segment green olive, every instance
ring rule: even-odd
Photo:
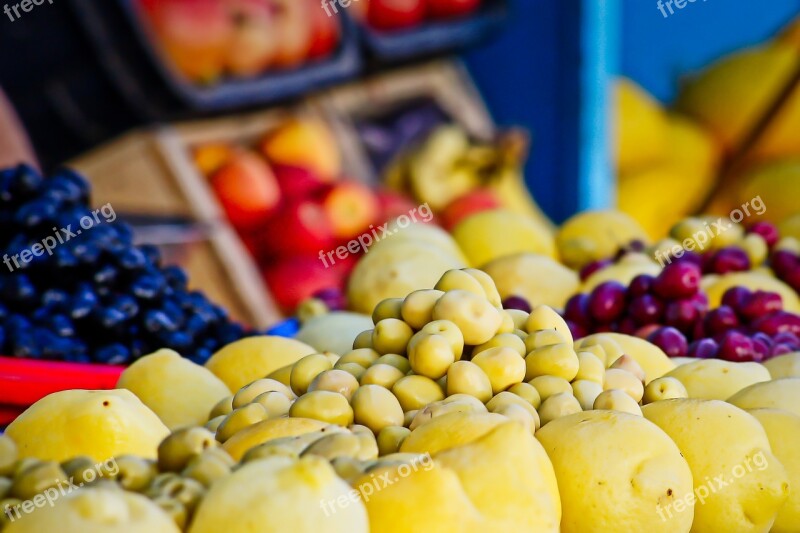
[[[403,319],[408,325],[417,330],[421,329],[425,325],[433,320],[433,310],[436,303],[445,293],[441,291],[435,290],[424,289],[415,291],[406,296],[402,305],[401,310]]]
[[[320,373],[310,384],[307,392],[322,390],[338,393],[342,395],[349,401],[353,393],[359,386],[359,381],[350,373],[340,368],[336,368]],[[360,368],[364,370],[360,365],[356,365]],[[348,363],[352,365],[356,363]]]
[[[407,323],[402,320],[391,318],[387,318],[377,323],[373,331],[372,342],[374,350],[382,355],[389,353],[404,355],[409,341],[414,333],[412,329]]]
[[[353,349],[361,349],[372,348],[372,330],[366,330],[366,331],[359,333],[354,340],[353,345]]]
[[[467,394],[476,398],[482,402],[487,402],[492,396],[492,386],[488,377],[480,367],[471,361],[457,361],[450,366],[447,373],[447,395],[450,396],[456,394]]]
[[[230,474],[235,462],[222,448],[217,447],[215,448],[209,448],[191,459],[182,473],[183,476],[198,481],[208,489],[214,481]]]
[[[383,300],[376,305],[372,314],[373,323],[376,324],[382,320],[389,318],[402,319],[401,309],[403,302],[403,298],[389,298]]]
[[[81,483],[85,485],[91,483],[97,476],[95,461],[89,457],[83,456],[78,456],[63,462],[61,466],[68,478],[73,478],[74,483],[77,485]]]
[[[481,352],[473,357],[472,362],[482,369],[491,382],[493,395],[503,391],[516,384],[520,383],[524,380],[526,368],[524,359],[514,349],[506,347],[499,347],[495,348],[491,348]]]
[[[273,379],[264,378],[255,381],[241,388],[234,396],[232,402],[233,409],[237,409],[251,402],[258,396],[267,392],[278,392],[282,394],[289,400],[294,400],[296,396],[289,387]]]
[[[148,487],[158,472],[155,462],[132,455],[123,455],[115,459],[117,470],[117,474],[110,477],[115,479],[120,486],[126,490],[136,492],[142,491]]]
[[[18,457],[18,453],[16,445],[8,436],[0,434],[0,476],[11,476],[14,472],[15,467]]]
[[[486,294],[479,281],[468,273],[462,270],[454,269],[444,273],[440,279],[434,287],[434,289],[444,292],[460,289],[471,292],[482,298],[486,298]]]
[[[49,488],[56,487],[62,482],[66,481],[68,477],[64,471],[58,463],[54,461],[45,461],[32,466],[21,472],[14,478],[11,490],[11,494],[15,497],[25,500],[31,499],[35,496],[42,493]]]
[[[362,348],[358,349],[355,349],[345,354],[339,359],[334,367],[338,368],[347,363],[355,363],[365,368],[369,367],[372,364],[380,357],[380,354],[372,348]]]
[[[401,426],[387,426],[380,431],[377,437],[377,443],[380,457],[381,456],[389,455],[398,451],[402,443],[408,436],[411,432],[408,428]]]
[[[232,403],[234,396],[228,396],[219,401],[212,409],[209,415],[209,419],[215,418],[219,416],[224,416],[230,414],[233,410]]]
[[[353,423],[354,417],[353,409],[350,405],[346,397],[338,393],[327,391],[319,390],[306,393],[297,399],[291,406],[289,413],[291,417],[309,418],[343,426],[347,426]]]
[[[333,368],[331,361],[324,354],[312,354],[302,358],[295,363],[291,371],[290,382],[292,391],[298,396],[305,394],[310,384],[320,373]]]
[[[0,499],[7,497],[10,493],[11,488],[13,483],[11,479],[4,477],[0,477]]]
[[[375,385],[364,385],[357,390],[352,399],[352,405],[355,423],[365,425],[374,433],[379,432],[383,427],[403,425],[404,413],[398,400],[388,389]]]
[[[445,396],[442,390],[435,381],[427,377],[419,375],[409,375],[398,380],[392,387],[392,392],[399,402],[403,411],[409,411],[421,409],[430,403],[437,401],[443,400]]]
[[[208,448],[218,446],[214,434],[202,427],[191,427],[177,430],[162,441],[158,448],[158,469],[163,472],[178,472],[184,469],[189,460],[193,457],[201,453]]]
[[[231,412],[219,426],[216,432],[216,439],[220,442],[224,442],[240,430],[255,424],[268,418],[269,414],[263,405],[256,403],[251,403]]]
[[[405,375],[411,368],[410,364],[407,358],[398,354],[389,354],[385,354],[378,358],[372,365],[383,364],[387,364],[398,369]]]
[[[173,520],[179,531],[184,531],[188,522],[189,514],[185,506],[175,499],[164,496],[157,496],[152,501],[157,505]]]
[[[387,364],[374,364],[366,369],[360,380],[360,385],[375,384],[390,389],[400,379],[406,375],[402,371],[395,367]]]

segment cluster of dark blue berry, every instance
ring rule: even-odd
[[[188,290],[186,274],[176,266],[160,266],[160,253],[154,246],[134,246],[131,228],[114,217],[99,217],[98,212],[89,208],[89,186],[84,178],[69,169],[44,179],[34,168],[24,166],[0,171],[0,283],[0,354],[20,357],[77,362],[125,364],[160,348],[171,348],[201,365],[219,348],[248,334],[243,327],[231,321],[223,309],[211,303],[202,293]]]

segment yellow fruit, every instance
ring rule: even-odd
[[[352,485],[360,494],[369,515],[369,531],[385,533],[404,533],[412,531],[424,531],[428,533],[449,533],[455,531],[469,531],[478,520],[478,514],[471,499],[465,494],[457,473],[439,466],[429,456],[423,456],[422,461],[414,462],[411,466],[393,465],[381,466],[353,480]],[[384,487],[380,479],[392,479],[392,484]]]
[[[290,376],[290,385],[293,393],[298,396],[303,395],[312,381],[320,374],[325,371],[332,369],[333,365],[329,359],[323,354],[312,354],[299,359],[293,366]]]
[[[530,314],[525,325],[526,331],[530,334],[543,330],[556,330],[568,343],[573,341],[571,332],[565,320],[551,307],[544,305],[540,305],[533,309]]]
[[[327,460],[312,455],[299,460],[277,457],[249,462],[230,475],[214,483],[196,511],[189,533],[217,533],[224,531],[243,533],[263,533],[278,532],[317,533],[321,531],[342,532],[369,532],[368,519],[364,506],[346,482],[339,478]]]
[[[610,410],[624,412],[634,415],[642,416],[641,409],[637,401],[631,397],[628,392],[618,389],[610,389],[602,392],[596,397],[593,405],[593,409],[598,410]]]
[[[433,320],[432,318],[433,308],[440,297],[444,295],[442,291],[430,289],[422,289],[410,293],[402,302],[400,311],[402,319],[409,325],[415,329],[420,329]]]
[[[787,475],[783,467],[773,454],[765,431],[754,417],[728,403],[716,400],[678,399],[649,404],[643,408],[644,416],[663,430],[677,445],[693,474],[694,490],[678,491],[675,498],[695,501],[693,531],[734,531],[743,533],[768,531],[781,507],[788,497],[789,488]],[[680,511],[677,501],[672,506],[663,510],[665,514],[691,515],[691,508]]]
[[[409,375],[398,380],[392,387],[392,392],[398,400],[404,412],[420,409],[431,403],[439,401],[444,399],[444,393],[437,383],[431,379],[427,377],[419,375]]]
[[[355,423],[366,426],[376,434],[386,426],[403,426],[403,410],[397,398],[388,390],[377,385],[362,385],[354,394],[351,402],[353,410]]]
[[[637,404],[641,401],[644,391],[644,387],[641,380],[629,372],[625,370],[609,368],[606,372],[603,387],[605,391],[612,390],[619,390],[624,392],[630,396]]]
[[[800,152],[794,158],[777,160],[755,167],[740,178],[741,182],[739,189],[738,198],[743,206],[748,201],[749,216],[742,207],[738,209],[750,222],[761,219],[779,223],[798,213],[798,204],[797,199],[800,194]]]
[[[524,378],[528,381],[536,377],[546,375],[554,376],[562,378],[569,382],[576,378],[580,367],[580,362],[571,344],[564,343],[551,345],[538,348],[532,351],[526,356],[525,361],[526,370]]]
[[[224,382],[230,390],[235,391],[257,379],[264,378],[271,373],[295,362],[304,356],[316,353],[314,348],[296,340],[274,336],[257,336],[242,339],[226,346],[215,353],[206,364],[206,367]]]
[[[520,383],[509,388],[508,391],[518,396],[526,401],[536,409],[538,409],[541,403],[541,397],[537,389],[532,385],[528,383]]]
[[[593,261],[613,257],[620,248],[635,240],[647,243],[648,239],[647,234],[633,218],[619,211],[587,211],[573,216],[562,225],[556,237],[556,241],[560,257],[563,263],[571,268],[578,269]]]
[[[483,403],[471,396],[463,394],[456,394],[443,400],[431,403],[426,406],[422,409],[415,411],[415,415],[407,427],[413,431],[423,425],[438,417],[454,413],[486,413],[487,410]]]
[[[540,348],[552,345],[572,343],[570,339],[569,343],[567,338],[555,329],[542,329],[534,331],[527,335],[524,340],[526,352],[528,353]]]
[[[400,319],[388,318],[377,323],[373,331],[372,342],[373,349],[382,355],[387,353],[405,355],[408,343],[414,333],[410,326]]]
[[[540,400],[543,401],[556,394],[563,393],[571,393],[572,389],[570,383],[566,380],[560,377],[545,375],[541,375],[529,381],[529,384],[537,390]]]
[[[505,417],[490,413],[460,412],[455,412],[436,417],[412,430],[411,434],[406,438],[400,448],[402,453],[426,453],[434,455],[442,451],[467,444],[486,434],[498,425],[508,421]]]
[[[432,244],[420,241],[400,241],[393,245],[373,249],[358,262],[349,279],[348,288],[348,301],[356,312],[370,313],[379,302],[387,298],[404,297],[413,291],[431,288],[446,271],[456,268],[463,268],[466,264]]]
[[[577,380],[571,383],[572,393],[578,401],[581,407],[584,411],[588,411],[594,409],[594,405],[597,398],[603,391],[602,385],[598,382],[585,380]]]
[[[264,420],[239,431],[224,443],[222,447],[237,463],[247,451],[258,445],[274,439],[296,436],[318,431],[324,428],[329,431],[337,427],[317,420],[301,418],[277,418]]]
[[[616,333],[602,333],[587,336],[575,343],[576,352],[591,350],[592,344],[602,344],[610,342],[614,344],[605,344],[610,347],[606,352],[610,351],[612,346],[620,350],[615,353],[607,353],[606,364],[611,366],[621,355],[627,355],[635,360],[645,373],[645,385],[651,381],[666,374],[675,368],[675,364],[660,348],[645,340],[633,336]]]
[[[40,533],[57,531],[67,533],[179,533],[179,529],[170,517],[160,509],[158,505],[141,495],[131,492],[106,488],[88,488],[70,492],[60,497],[54,505],[45,505],[28,514],[22,514],[3,529],[4,533]]]
[[[689,398],[726,400],[739,391],[756,383],[771,380],[769,373],[762,365],[755,363],[736,363],[714,359],[700,360],[682,365],[670,372],[665,376],[674,378],[681,382],[687,390]]]
[[[387,426],[380,431],[377,437],[377,442],[379,450],[379,454],[382,456],[396,453],[399,449],[403,441],[407,438],[411,431],[407,428],[400,426]]]
[[[352,424],[354,420],[354,412],[347,400],[343,395],[335,392],[319,390],[307,393],[298,398],[292,405],[289,412],[291,417],[307,418],[347,427]]]
[[[489,349],[481,352],[473,357],[472,362],[482,370],[488,378],[491,384],[493,395],[503,391],[514,385],[522,382],[526,375],[526,364],[524,359],[515,350],[505,347],[498,347]]]
[[[401,229],[395,219],[389,223],[388,229],[391,234],[372,246],[369,250],[373,252],[381,248],[387,248],[398,244],[407,242],[428,244],[440,250],[460,263],[467,264],[467,259],[451,235],[446,231],[437,225],[424,223],[413,223]]]
[[[385,388],[390,389],[400,379],[404,377],[407,373],[391,365],[381,363],[370,366],[361,377],[360,382],[363,385],[372,384],[381,386]]]
[[[456,360],[449,340],[442,335],[425,333],[421,331],[415,334],[409,344],[408,351],[409,361],[412,369],[416,374],[437,380],[446,374],[451,364]]]
[[[552,236],[548,228],[538,223],[533,219],[506,210],[498,209],[481,212],[467,217],[453,229],[453,237],[467,256],[471,264],[480,267],[496,259],[520,253],[536,253],[555,258],[556,251]]]
[[[700,208],[714,186],[720,157],[719,149],[714,139],[690,120],[678,115],[670,115],[666,146],[670,148],[669,154],[656,165],[621,174],[618,187],[619,191],[618,206],[621,211],[630,215],[640,223],[651,238],[657,239],[665,236],[673,224]]]
[[[800,477],[800,451],[796,445],[800,440],[800,416],[789,412],[777,409],[757,409],[747,411],[757,419],[766,432],[773,453],[784,467],[789,479],[789,498],[780,510],[770,531],[774,533],[790,533],[797,530],[797,526],[800,522]]]
[[[357,313],[343,312],[331,312],[320,316],[312,318],[304,322],[295,339],[312,347],[319,353],[328,352],[339,354],[344,354],[352,349],[354,339],[361,332],[372,327],[372,322],[369,316]]]
[[[446,293],[435,304],[432,315],[434,320],[446,320],[455,324],[463,335],[465,344],[474,345],[483,344],[495,336],[502,324],[502,317],[497,309],[491,305],[487,299],[463,290],[454,290]]]
[[[401,311],[404,300],[403,298],[388,298],[383,300],[377,304],[372,313],[371,317],[373,324],[377,324],[381,320],[388,318],[402,319]]]
[[[209,411],[221,400],[232,393],[227,386],[207,369],[184,358],[172,350],[162,349],[136,361],[122,373],[116,387],[130,390],[147,406],[156,413],[168,428],[173,429],[183,426],[203,424],[208,421]]]
[[[786,86],[794,72],[798,62],[798,53],[787,46],[774,45],[740,51],[718,61],[685,87],[679,99],[679,108],[693,116],[713,133],[729,153],[738,149]]]
[[[149,409],[130,391],[122,389],[109,391],[71,390],[53,393],[41,399],[27,409],[8,426],[5,432],[16,443],[20,458],[31,457],[42,460],[63,461],[81,455],[100,461],[121,455],[130,454],[152,459],[156,458],[158,445],[170,432],[154,412]]]
[[[624,370],[634,375],[639,382],[644,382],[646,378],[646,374],[639,364],[631,356],[623,355],[611,364],[609,368],[612,369],[619,369]]]
[[[727,399],[728,402],[742,409],[771,408],[783,409],[800,416],[800,378],[783,378],[772,381],[762,380],[762,383],[757,383],[742,389]]]
[[[359,365],[366,369],[377,361],[380,356],[373,348],[358,348],[344,354],[337,362],[334,366],[335,369],[347,363],[354,363]]]
[[[617,119],[615,123],[617,142],[616,164],[619,172],[624,173],[651,165],[663,159],[669,146],[667,115],[659,103],[634,82],[626,78],[618,78],[615,87],[615,92]]]
[[[572,393],[570,388],[569,392],[566,392],[554,394],[544,399],[538,411],[542,427],[557,419],[576,413],[581,412],[582,408],[579,402]]]
[[[325,181],[330,181],[339,177],[342,170],[342,164],[339,144],[332,131],[325,123],[320,120],[312,118],[298,118],[285,121],[261,143],[261,149],[270,162],[310,169],[316,176]]]
[[[673,377],[661,377],[650,382],[645,388],[642,400],[643,404],[647,404],[659,401],[673,399],[688,398],[688,392],[682,383],[677,379]]]
[[[542,446],[523,426],[515,422],[505,422],[471,443],[435,455],[435,464],[456,471],[463,488],[483,518],[473,531],[515,531],[558,532],[561,518],[561,506],[556,478],[553,467]]]
[[[796,135],[796,126],[800,121],[800,85],[795,84],[794,88],[775,114],[766,128],[748,153],[748,159],[760,161],[767,161],[790,157],[797,157],[800,153],[800,143]]]
[[[800,352],[795,352],[772,358],[762,364],[768,369],[773,380],[776,380],[781,378],[796,377],[800,378]]]
[[[484,270],[495,282],[500,295],[503,299],[513,296],[519,296],[525,298],[531,306],[547,305],[556,308],[563,308],[570,297],[577,292],[580,282],[578,274],[548,256],[524,253],[499,258],[485,265]],[[530,273],[537,272],[536,276]]]
[[[555,420],[538,431],[536,437],[542,443],[552,462],[559,484],[563,513],[560,531],[564,533],[603,533],[615,531],[640,531],[669,533],[690,531],[693,516],[691,510],[681,513],[674,513],[662,520],[658,510],[666,508],[692,491],[692,475],[678,448],[663,431],[640,416],[614,411],[591,411],[575,414]]]

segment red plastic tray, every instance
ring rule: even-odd
[[[125,366],[85,364],[45,361],[4,357],[0,357],[0,425],[7,424],[25,408],[51,393],[71,389],[98,389],[105,390],[114,388]]]

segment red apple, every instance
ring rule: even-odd
[[[225,58],[233,33],[230,19],[226,15],[224,7],[216,0],[163,0],[141,4],[143,10],[150,20],[160,45],[177,69],[191,81],[210,82],[219,77],[223,70]]]
[[[287,202],[267,223],[262,234],[262,240],[265,250],[283,257],[294,254],[315,254],[327,251],[335,247],[336,240],[331,230],[328,218],[320,202],[314,199],[297,198]]]
[[[289,165],[272,164],[272,167],[283,196],[288,199],[302,198],[311,196],[320,191],[326,183],[318,177],[314,172],[308,169]]]
[[[276,27],[276,22],[271,5],[268,0],[223,0],[233,27],[233,37],[226,56],[226,66],[231,74],[244,77],[256,76],[264,72],[269,67],[279,50],[279,42]]]
[[[481,0],[427,0],[428,13],[433,18],[449,18],[466,16],[476,11],[481,6]]]
[[[274,59],[275,66],[282,68],[292,68],[301,64],[308,56],[312,43],[312,27],[309,21],[312,17],[311,6],[306,2],[298,0],[270,0],[273,5],[273,10],[276,20],[276,33],[279,44],[277,53]],[[316,7],[321,10],[321,6]]]
[[[275,260],[265,265],[262,271],[262,275],[278,305],[288,312],[293,313],[298,304],[320,290],[333,287],[344,289],[345,280],[354,265],[356,260],[355,256],[350,256],[343,260],[336,258],[335,264],[329,261],[325,263],[316,255],[301,255],[288,258]]]
[[[320,4],[320,0],[306,0],[309,5],[311,32],[312,35],[310,48],[308,52],[308,58],[311,59],[323,58],[331,54],[337,46],[340,40],[341,32],[340,19],[336,17],[329,6],[327,12]]]
[[[426,15],[426,0],[370,0],[367,13],[367,19],[369,24],[377,29],[384,30],[393,30],[412,27],[421,24]]]
[[[407,215],[413,210],[417,208],[417,204],[408,197],[400,193],[387,189],[383,188],[378,190],[376,194],[380,207],[380,215],[381,219],[387,221],[392,220],[402,215]]]
[[[280,199],[280,192],[274,174],[266,162],[257,155],[251,152],[242,151],[233,156],[230,161],[217,171],[211,178],[211,185],[232,224],[238,229],[246,231],[262,224],[274,211]]]
[[[491,190],[483,189],[477,189],[458,198],[446,206],[442,213],[442,223],[445,228],[449,230],[456,226],[460,221],[473,214],[488,210],[502,208],[502,204]]]
[[[369,225],[375,222],[379,214],[379,203],[371,189],[363,184],[353,181],[343,181],[329,187],[322,197],[322,203],[332,232],[335,237],[343,239],[350,239],[369,229]]]

